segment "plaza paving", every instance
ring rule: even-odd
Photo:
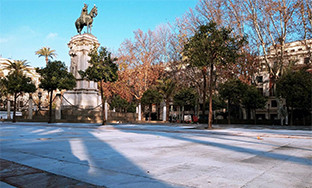
[[[246,128],[219,128],[212,130],[201,130],[195,129],[191,126],[139,125],[115,125],[101,126],[94,124],[57,124],[35,123],[0,123],[1,136],[0,155],[1,188],[11,185],[18,187],[69,187],[73,186],[90,187],[102,186],[107,187],[312,187],[312,143],[311,130],[298,130]]]

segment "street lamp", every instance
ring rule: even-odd
[[[268,113],[267,111],[268,115],[268,120],[270,120],[270,104],[268,102]]]
[[[39,112],[41,109],[40,105],[41,107],[41,102],[42,92],[39,91],[38,94],[39,101],[38,106]]]

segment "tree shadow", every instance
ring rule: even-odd
[[[291,131],[288,129],[283,129],[285,130],[277,129],[244,129],[245,131],[255,133],[262,134],[260,133],[264,134],[266,133],[270,134],[274,134],[288,136],[287,132],[284,131]],[[294,137],[295,136],[304,136],[312,138],[311,135],[311,130],[291,130]],[[287,128],[286,126],[285,128]],[[234,128],[233,130],[235,130]]]
[[[205,141],[187,137],[182,134],[176,134],[169,132],[165,132],[149,130],[135,129],[133,130],[129,129],[125,129],[121,127],[116,126],[115,128],[123,132],[133,133],[140,134],[147,134],[161,136],[179,140],[190,142],[213,147],[225,149],[231,151],[255,155],[261,157],[278,160],[284,161],[286,160],[295,163],[308,166],[312,166],[312,160],[308,158],[298,157],[290,155],[285,154],[273,153],[274,150],[272,151],[262,151],[258,149],[245,148],[243,147],[237,146],[221,143],[210,141]],[[231,139],[227,139],[221,138],[220,135],[218,139],[225,140],[230,140],[231,142]],[[274,149],[276,149],[284,147],[283,146],[277,146],[279,147]],[[215,134],[214,136],[213,134],[212,138],[216,138]],[[223,136],[228,134],[220,134],[223,135]],[[307,149],[303,149],[309,151],[311,151]],[[241,140],[237,140],[235,141],[239,141]],[[297,149],[296,147],[293,148]],[[206,135],[209,136],[211,135]],[[249,142],[252,143],[254,142]],[[290,148],[292,147],[287,147]]]
[[[194,130],[193,128],[180,130],[174,129],[176,130],[169,130],[174,127],[167,127],[161,126],[161,129],[157,129],[157,126],[150,126],[150,124],[140,124],[144,126],[145,127],[139,127],[135,126],[131,127],[125,126],[122,123],[121,125],[115,124],[119,126],[117,128],[124,130],[131,130],[135,131],[135,130],[147,132],[152,132],[156,127],[156,131],[160,132],[169,133],[187,133],[187,134],[191,133],[200,137],[205,137],[209,136],[210,138],[214,138],[224,140],[235,141],[239,142],[246,143],[261,145],[280,147],[280,145],[273,144],[256,141],[248,141],[240,139],[228,138],[231,137],[237,136],[245,138],[257,140],[258,139],[256,135],[261,135],[262,133],[263,132],[259,132],[248,129],[243,129],[249,131],[247,132],[258,133],[255,135],[244,135],[235,133],[210,131]],[[312,149],[309,149],[297,147],[293,147],[291,148],[308,151],[312,151]],[[269,133],[276,134],[280,134],[273,131],[270,132],[267,133]],[[285,137],[289,136],[285,134],[286,133],[284,131]]]
[[[249,141],[238,139],[230,138],[226,138],[226,136],[235,136],[233,135],[229,135],[221,134],[224,136],[213,134],[214,135],[205,134],[207,135],[205,136],[209,135],[210,138],[213,138],[223,140],[233,141],[245,143],[250,144],[263,145],[276,147],[280,147],[280,145],[267,143],[256,141]],[[312,149],[308,149],[299,147],[288,147],[291,148],[301,150],[308,151],[312,151]],[[251,138],[255,140],[257,140],[257,138],[253,136],[249,136],[249,138]],[[202,137],[206,137],[204,136],[200,135]]]
[[[94,132],[103,130],[80,128],[70,128],[61,126],[55,127],[44,127],[39,125],[35,127],[12,125],[19,129],[17,137],[22,136],[23,140],[13,142],[11,139],[10,146],[5,146],[6,142],[1,143],[2,153],[8,151],[17,153],[12,155],[8,155],[4,158],[13,157],[11,160],[18,162],[44,170],[96,185],[112,187],[181,187],[181,185],[172,185],[152,177],[149,172],[143,169],[129,159],[103,140],[96,136],[94,136]]]

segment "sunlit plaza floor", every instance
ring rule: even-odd
[[[202,130],[194,129],[194,126],[142,125],[126,124],[101,126],[94,124],[66,124],[28,123],[5,123],[0,123],[1,137],[0,154],[1,164],[1,188],[9,185],[28,187],[52,187],[56,185],[81,185],[87,187],[97,186],[114,187],[312,187],[312,139],[311,130],[300,130],[245,128],[234,127],[230,128],[219,128],[211,130]],[[47,178],[43,178],[37,174],[44,174]]]

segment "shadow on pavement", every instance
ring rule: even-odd
[[[38,126],[34,127],[9,125],[9,126],[1,125],[1,149],[2,154],[0,158],[11,160],[39,169],[93,184],[98,185],[112,187],[179,187],[179,185],[171,185],[156,179],[149,175],[147,171],[142,169],[108,144],[99,138],[94,136],[93,133],[97,129],[91,129],[60,127],[48,127]]]
[[[260,157],[269,158],[282,161],[286,160],[295,163],[302,164],[300,165],[312,166],[312,160],[307,158],[298,157],[289,155],[270,152],[263,151],[256,149],[246,148],[238,146],[209,141],[205,141],[182,136],[182,134],[175,134],[157,131],[147,130],[149,131],[141,130],[134,130],[121,128],[117,126],[115,128],[123,132],[133,133],[140,134],[147,134],[160,136],[167,137],[180,140],[199,144],[209,146],[220,148],[232,151],[241,153],[245,153],[259,156]],[[227,134],[223,134],[224,137]],[[215,135],[211,136],[215,138]],[[223,139],[220,136],[219,139]],[[209,134],[207,134],[208,138]]]

